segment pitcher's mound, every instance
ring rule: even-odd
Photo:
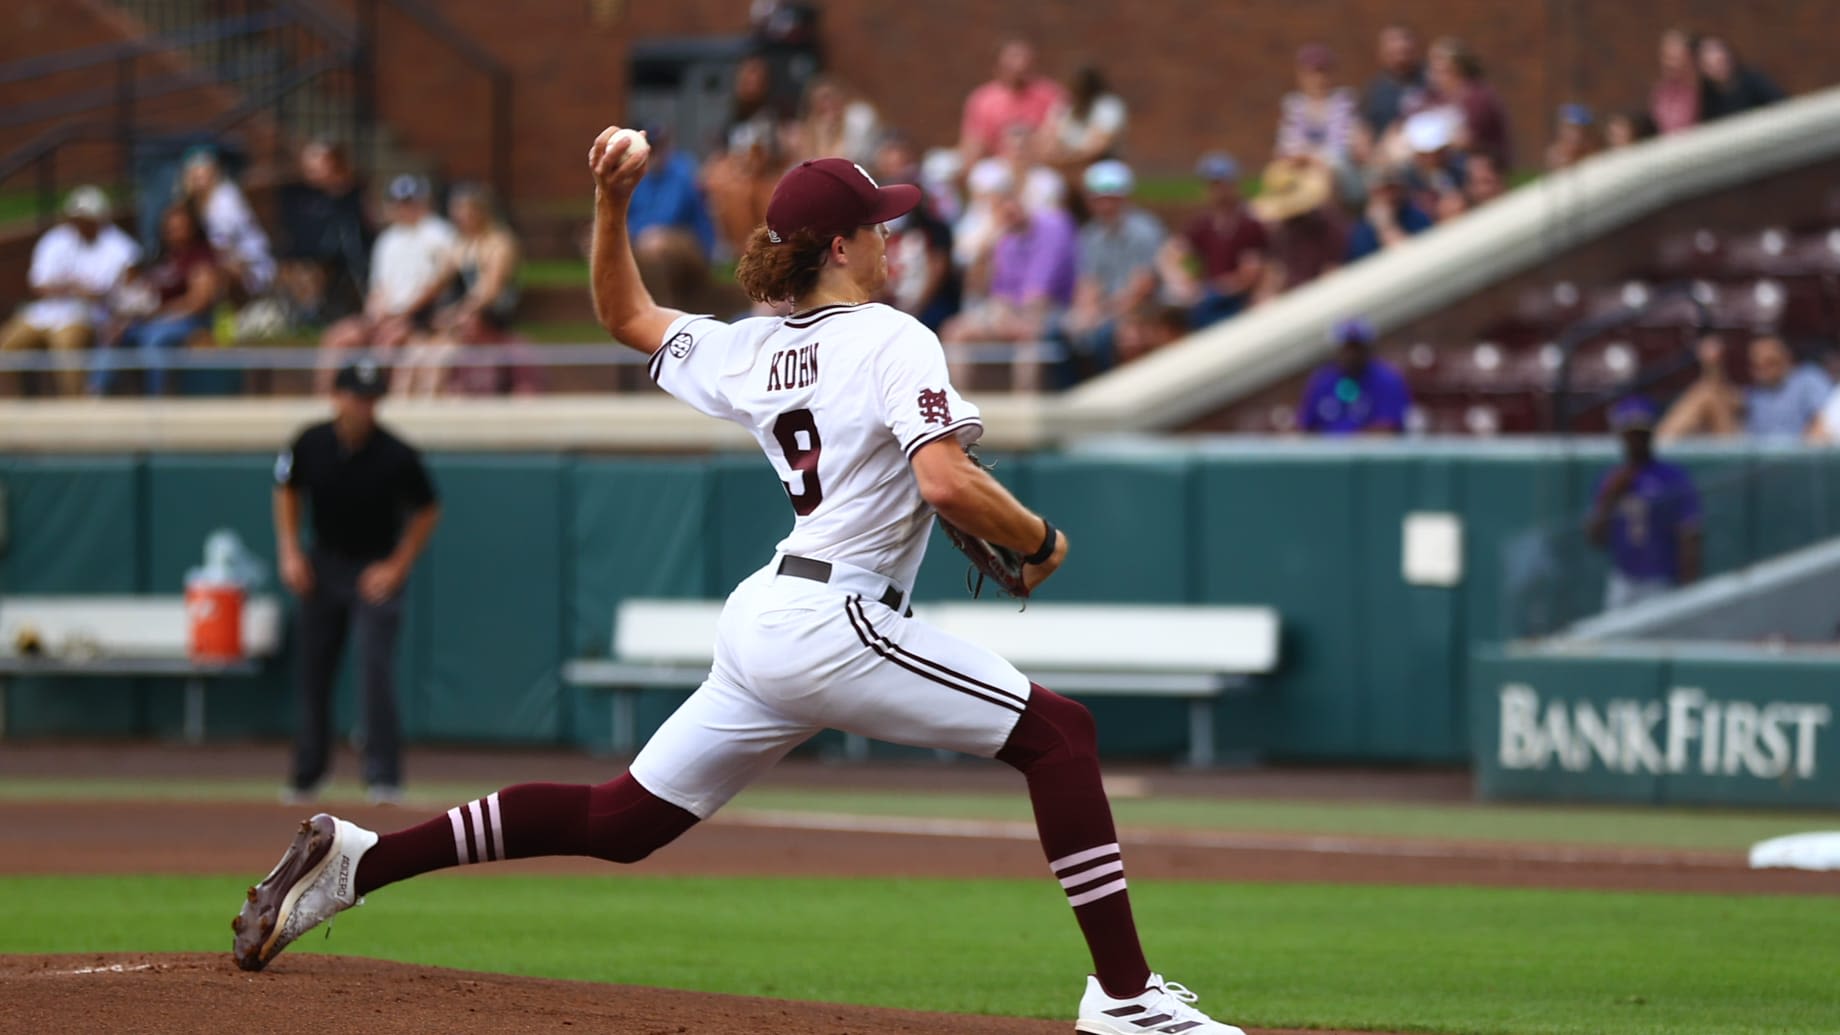
[[[866,1007],[785,1001],[454,971],[364,959],[307,954],[285,956],[259,975],[240,972],[225,955],[0,956],[0,1000],[11,1004],[0,1019],[0,1031],[41,1033],[58,1031],[176,1033],[257,1031],[309,1035],[461,1032],[475,1034],[577,1032],[628,1035],[960,1035],[1066,1035],[1072,1023],[915,1013]]]

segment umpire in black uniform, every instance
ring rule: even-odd
[[[387,391],[389,372],[368,358],[341,368],[333,384],[334,420],[307,427],[277,460],[274,513],[283,582],[300,598],[298,625],[299,662],[294,762],[287,797],[297,802],[313,798],[325,776],[331,744],[331,691],[349,632],[356,628],[363,703],[363,779],[373,803],[398,801],[402,784],[399,721],[394,689],[395,649],[401,625],[403,590],[412,566],[428,541],[440,515],[436,493],[418,451],[376,422],[376,402]],[[310,502],[312,547],[303,550],[299,534],[301,497]]]

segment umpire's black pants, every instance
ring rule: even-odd
[[[317,549],[311,554],[314,588],[301,602],[298,617],[299,668],[296,701],[295,751],[292,784],[298,790],[309,790],[325,778],[332,741],[331,710],[333,687],[349,633],[356,629],[362,713],[362,779],[367,786],[395,788],[401,786],[399,721],[394,688],[395,650],[401,623],[403,589],[379,604],[368,601],[359,592],[357,579],[368,563]]]

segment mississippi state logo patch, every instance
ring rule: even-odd
[[[681,360],[691,352],[694,342],[693,336],[687,332],[680,332],[671,339],[667,347],[668,353],[672,358]]]
[[[951,416],[948,396],[944,390],[921,389],[917,397],[917,405],[921,418],[930,424],[943,425],[951,423]]]

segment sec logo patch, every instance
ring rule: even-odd
[[[681,332],[673,337],[667,346],[669,355],[673,358],[681,360],[687,356],[693,348],[694,342],[693,336],[687,332]]]

